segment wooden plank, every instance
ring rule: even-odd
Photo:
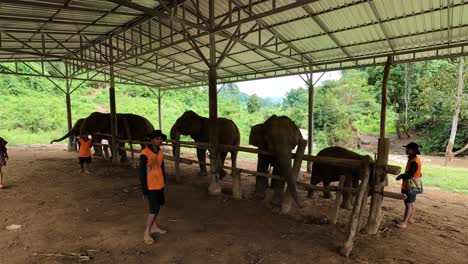
[[[298,145],[297,150],[292,169],[292,178],[296,181],[298,177],[302,163],[302,159],[307,145],[307,140],[301,140]],[[289,188],[294,188],[290,186],[287,186],[288,190],[287,191],[281,207],[281,212],[285,214],[289,212],[292,206],[292,202],[293,198],[291,195]],[[301,207],[300,208],[304,206],[301,202],[298,202],[298,207]]]

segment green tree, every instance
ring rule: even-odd
[[[262,102],[260,98],[255,94],[254,94],[250,96],[247,105],[247,109],[250,114],[255,113],[259,111],[262,105]]]

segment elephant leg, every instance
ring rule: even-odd
[[[273,195],[271,203],[274,206],[278,206],[279,208],[282,204],[284,191],[285,182],[286,181],[277,179],[273,179],[271,180],[273,191]],[[273,171],[273,175],[281,175],[281,173],[278,167],[279,166],[274,166]]]
[[[219,165],[219,169],[218,171],[220,179],[223,179],[227,174],[228,173],[224,170],[223,166],[224,168],[224,164],[227,154],[227,152],[221,152],[220,155],[220,163],[217,165]]]
[[[311,177],[311,181],[310,184],[315,186],[316,185],[321,181],[321,178],[317,176],[312,175]],[[311,198],[312,198],[314,194],[314,190],[310,190],[309,188],[308,193],[308,197]]]
[[[125,149],[124,150],[125,146],[125,143],[119,143],[119,148],[120,162],[123,163],[124,163],[128,162],[127,153]]]
[[[200,163],[199,165],[200,169],[199,176],[207,176],[207,172],[206,165],[203,163],[206,163],[206,151],[205,149],[201,149],[197,148],[197,156],[198,160]]]
[[[348,191],[344,191],[343,194],[343,199],[341,207],[346,209],[350,209],[351,207],[351,203],[352,193],[351,193]],[[353,182],[352,175],[346,175],[344,186],[347,187],[351,187]]]
[[[255,195],[258,199],[259,198],[263,199],[265,196],[265,192],[268,186],[268,178],[260,176],[256,176]],[[269,158],[258,154],[257,172],[267,173],[268,172],[268,168],[270,163]]]
[[[326,190],[323,191],[324,194],[324,198],[328,199],[332,198],[331,193],[330,191]],[[328,178],[327,180],[323,180],[323,187],[327,188],[328,187],[329,187],[331,182]]]

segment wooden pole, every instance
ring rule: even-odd
[[[388,164],[390,142],[388,138],[386,138],[386,118],[387,96],[387,85],[392,61],[392,57],[388,55],[384,71],[382,87],[380,131],[380,137],[378,143],[378,152],[377,156],[375,177],[372,181],[372,195],[368,221],[367,223],[366,230],[368,234],[377,234],[382,218],[382,210],[383,194],[387,173],[385,168]]]
[[[158,89],[158,116],[159,128],[162,132],[162,115],[161,104],[162,99],[160,89]]]
[[[313,74],[314,73],[310,72],[310,76],[308,78],[308,131],[308,155],[312,155],[313,151],[314,125],[314,91]],[[312,162],[308,160],[307,165],[307,172],[311,172],[312,170]]]
[[[296,181],[300,171],[301,165],[302,167],[302,162],[306,146],[307,146],[307,140],[301,140],[298,145],[297,147],[296,156],[295,156],[293,165],[292,170],[292,176],[295,181]],[[288,189],[285,196],[284,197],[281,209],[282,214],[283,213],[288,213],[290,210],[292,206],[292,202],[293,200],[291,195],[290,194],[289,188],[291,188],[291,186],[287,186]]]
[[[112,148],[112,163],[118,163],[118,136],[117,138],[118,133],[116,109],[115,94],[114,70],[113,60],[113,56],[112,39],[109,39],[110,43],[110,50],[109,48],[110,56],[109,72],[110,82],[109,94],[110,106],[110,119],[112,139],[111,150]]]
[[[242,199],[241,179],[241,172],[240,170],[236,168],[237,169],[233,169],[232,173],[233,175],[232,182],[232,186],[233,198],[236,199]]]
[[[343,190],[345,179],[346,178],[345,175],[341,175],[340,174],[338,187],[336,193],[335,205],[335,209],[334,214],[333,214],[331,219],[331,223],[336,224],[338,218],[341,205],[343,198]]]
[[[68,65],[69,64],[65,63],[66,87],[66,102],[67,120],[67,124],[68,130],[69,132],[72,128],[72,119],[71,100],[71,95],[70,91],[71,89],[71,85],[69,77]],[[75,135],[70,135],[68,142],[68,151],[75,151],[76,149],[76,145],[74,144],[75,140]]]
[[[210,161],[211,165],[210,169],[211,177],[211,182],[208,189],[209,193],[213,195],[217,195],[221,194],[221,188],[219,182],[218,166],[223,165],[219,164],[219,154],[218,127],[217,104],[217,77],[216,66],[217,62],[216,57],[216,44],[215,33],[211,32],[209,35],[210,47],[210,55],[208,80],[209,88],[209,117]],[[209,0],[209,14],[210,30],[214,30],[215,26],[215,5],[214,0]]]
[[[179,183],[181,182],[180,167],[180,134],[177,130],[175,133],[175,141],[173,141],[174,158],[175,172],[176,182]]]
[[[369,172],[370,157],[366,157],[366,158],[362,160],[360,171],[362,180],[359,187],[359,191],[357,196],[355,200],[353,210],[350,219],[348,238],[347,239],[340,251],[340,255],[341,254],[345,256],[348,257],[353,247],[354,241],[355,236],[358,230],[359,217],[363,200],[363,196],[368,194],[366,192],[369,179],[370,170]]]

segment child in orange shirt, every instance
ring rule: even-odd
[[[79,163],[81,168],[80,173],[89,173],[89,167],[91,162],[91,158],[92,138],[87,134],[89,133],[85,133],[79,137]]]

